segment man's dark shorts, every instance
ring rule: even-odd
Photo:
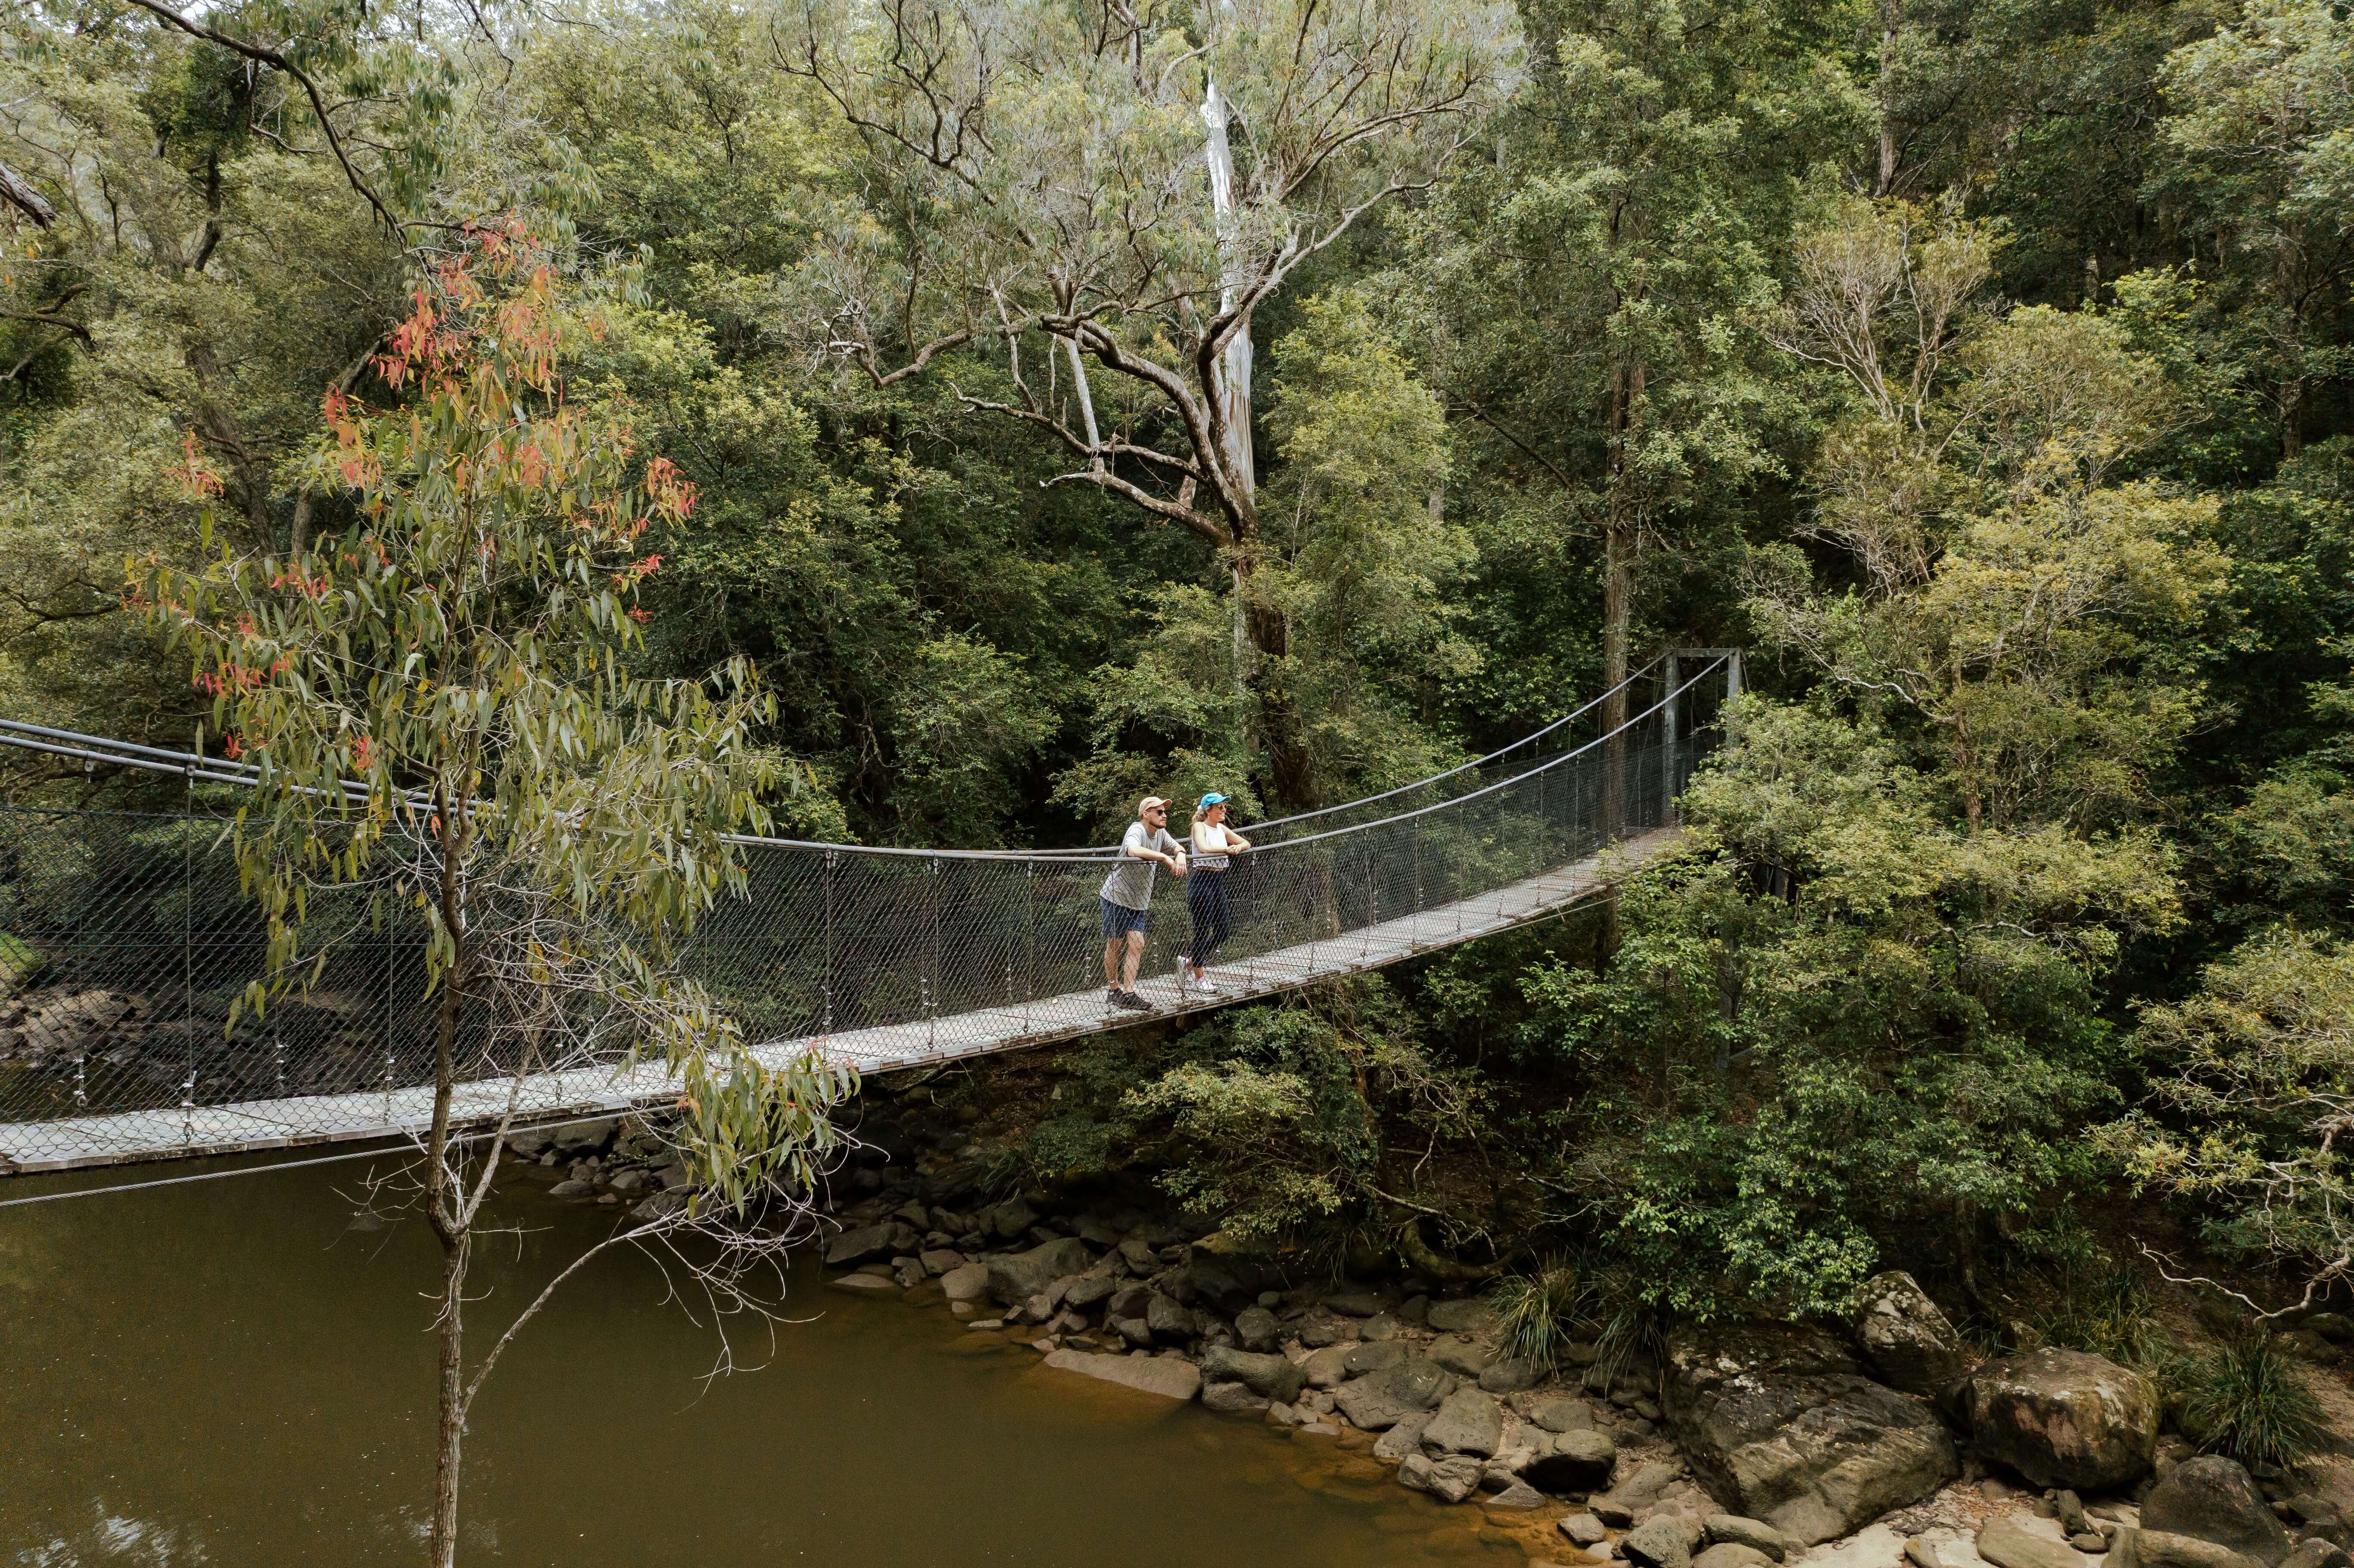
[[[1145,909],[1132,909],[1099,896],[1102,933],[1107,941],[1121,938],[1130,932],[1140,933],[1146,929],[1150,911]]]

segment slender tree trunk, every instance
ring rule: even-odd
[[[1894,132],[1894,80],[1898,22],[1896,0],[1883,0],[1882,10],[1882,33],[1877,89],[1879,112],[1878,168],[1875,195],[1883,197],[1892,193],[1899,159]]]
[[[1639,365],[1623,367],[1614,378],[1609,422],[1610,477],[1604,540],[1602,656],[1604,683],[1608,693],[1604,701],[1602,721],[1608,736],[1604,748],[1604,832],[1614,834],[1621,830],[1626,815],[1626,737],[1617,733],[1627,723],[1629,709],[1624,686],[1629,670],[1634,520],[1626,449],[1633,402],[1641,397],[1643,377]]]
[[[2305,379],[2302,348],[2302,312],[2298,284],[2297,243],[2293,235],[2284,232],[2275,237],[2275,291],[2282,320],[2282,347],[2288,363],[2288,374],[2282,378],[2277,395],[2283,460],[2294,460],[2301,454]]]
[[[456,1036],[461,1019],[467,955],[462,863],[465,847],[464,801],[452,808],[448,792],[437,790],[436,809],[441,824],[440,917],[452,947],[437,1012],[434,1113],[428,1151],[426,1203],[429,1220],[444,1254],[439,1326],[437,1467],[430,1546],[433,1568],[453,1568],[456,1560],[459,1496],[464,1422],[462,1310],[471,1238],[465,1194],[449,1167]]]

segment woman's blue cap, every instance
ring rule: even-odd
[[[1217,805],[1226,803],[1229,798],[1220,793],[1211,792],[1201,797],[1196,810],[1205,810]]]

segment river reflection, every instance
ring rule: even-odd
[[[959,1330],[942,1308],[856,1297],[797,1274],[792,1306],[810,1318],[758,1344],[766,1366],[707,1383],[717,1341],[663,1297],[663,1281],[643,1259],[613,1255],[576,1277],[516,1341],[478,1405],[467,1451],[468,1561],[587,1568],[712,1568],[822,1562],[885,1568],[1015,1563],[1039,1568],[1523,1563],[1544,1553],[1542,1519],[1506,1525],[1403,1491],[1365,1454],[1050,1370],[1028,1349]],[[361,1228],[351,1223],[362,1165],[343,1164],[0,1211],[0,1562],[43,1565],[370,1565],[418,1562],[431,1469],[429,1306],[436,1255],[419,1225]],[[536,1228],[520,1242],[491,1246],[475,1277],[496,1294],[473,1310],[478,1345],[550,1274],[612,1223],[612,1212],[556,1204],[525,1184],[504,1196],[504,1218]],[[128,1179],[101,1173],[0,1183],[1,1197]]]

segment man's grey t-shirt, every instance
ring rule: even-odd
[[[1148,848],[1173,854],[1181,852],[1181,844],[1164,829],[1148,830],[1140,820],[1130,823],[1122,841],[1122,857],[1102,885],[1101,896],[1108,901],[1129,909],[1140,910],[1150,908],[1152,874],[1160,863],[1128,854],[1129,849]]]

